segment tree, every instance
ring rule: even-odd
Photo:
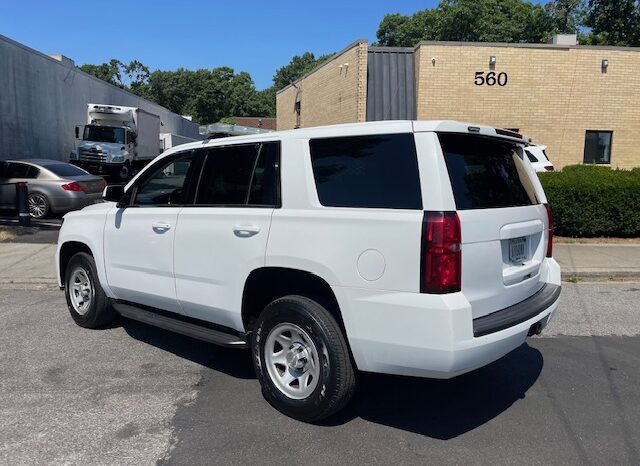
[[[305,52],[302,56],[295,55],[288,64],[280,68],[278,68],[273,78],[274,87],[276,92],[282,89],[301,77],[334,55],[332,54],[323,55],[316,59],[313,53],[309,52]]]
[[[552,23],[553,27],[553,32],[563,34],[573,34],[579,32],[579,26],[584,23],[585,8],[585,4],[584,0],[555,0],[548,3],[545,7]]]
[[[123,63],[115,59],[111,59],[108,63],[98,64],[100,65],[87,64],[80,66],[79,69],[113,85],[123,88],[121,72],[124,66]]]
[[[619,46],[640,46],[640,5],[638,1],[630,0],[590,0],[586,16],[585,25],[591,28],[591,33],[588,37],[589,42],[595,44]]]
[[[129,64],[125,64],[119,60],[115,59],[111,59],[108,63],[104,63],[99,65],[86,64],[78,67],[83,71],[120,88],[140,88],[148,85],[149,75],[149,69],[137,60],[132,60]]]
[[[377,32],[377,45],[413,47],[422,40],[491,42],[539,42],[546,41],[552,29],[552,24],[547,11],[542,6],[521,0],[443,0],[436,8],[420,11],[410,16],[405,16],[398,14],[386,15],[381,22]]]

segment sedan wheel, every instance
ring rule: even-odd
[[[44,217],[48,214],[49,210],[49,203],[47,199],[44,195],[37,193],[31,193],[28,198],[28,206],[31,217],[39,219]]]

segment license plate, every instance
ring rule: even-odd
[[[509,257],[511,262],[516,263],[520,263],[524,262],[527,256],[526,251],[526,237],[519,238],[509,239]]]

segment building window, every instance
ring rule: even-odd
[[[611,164],[611,158],[612,131],[587,130],[585,136],[584,159],[584,164]]]
[[[299,101],[295,102],[294,108],[296,115],[296,120],[295,129],[300,128],[301,124],[301,103],[302,102]]]

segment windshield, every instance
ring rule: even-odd
[[[112,143],[125,144],[125,128],[109,127],[86,125],[84,131],[83,140],[99,142],[108,142]]]

